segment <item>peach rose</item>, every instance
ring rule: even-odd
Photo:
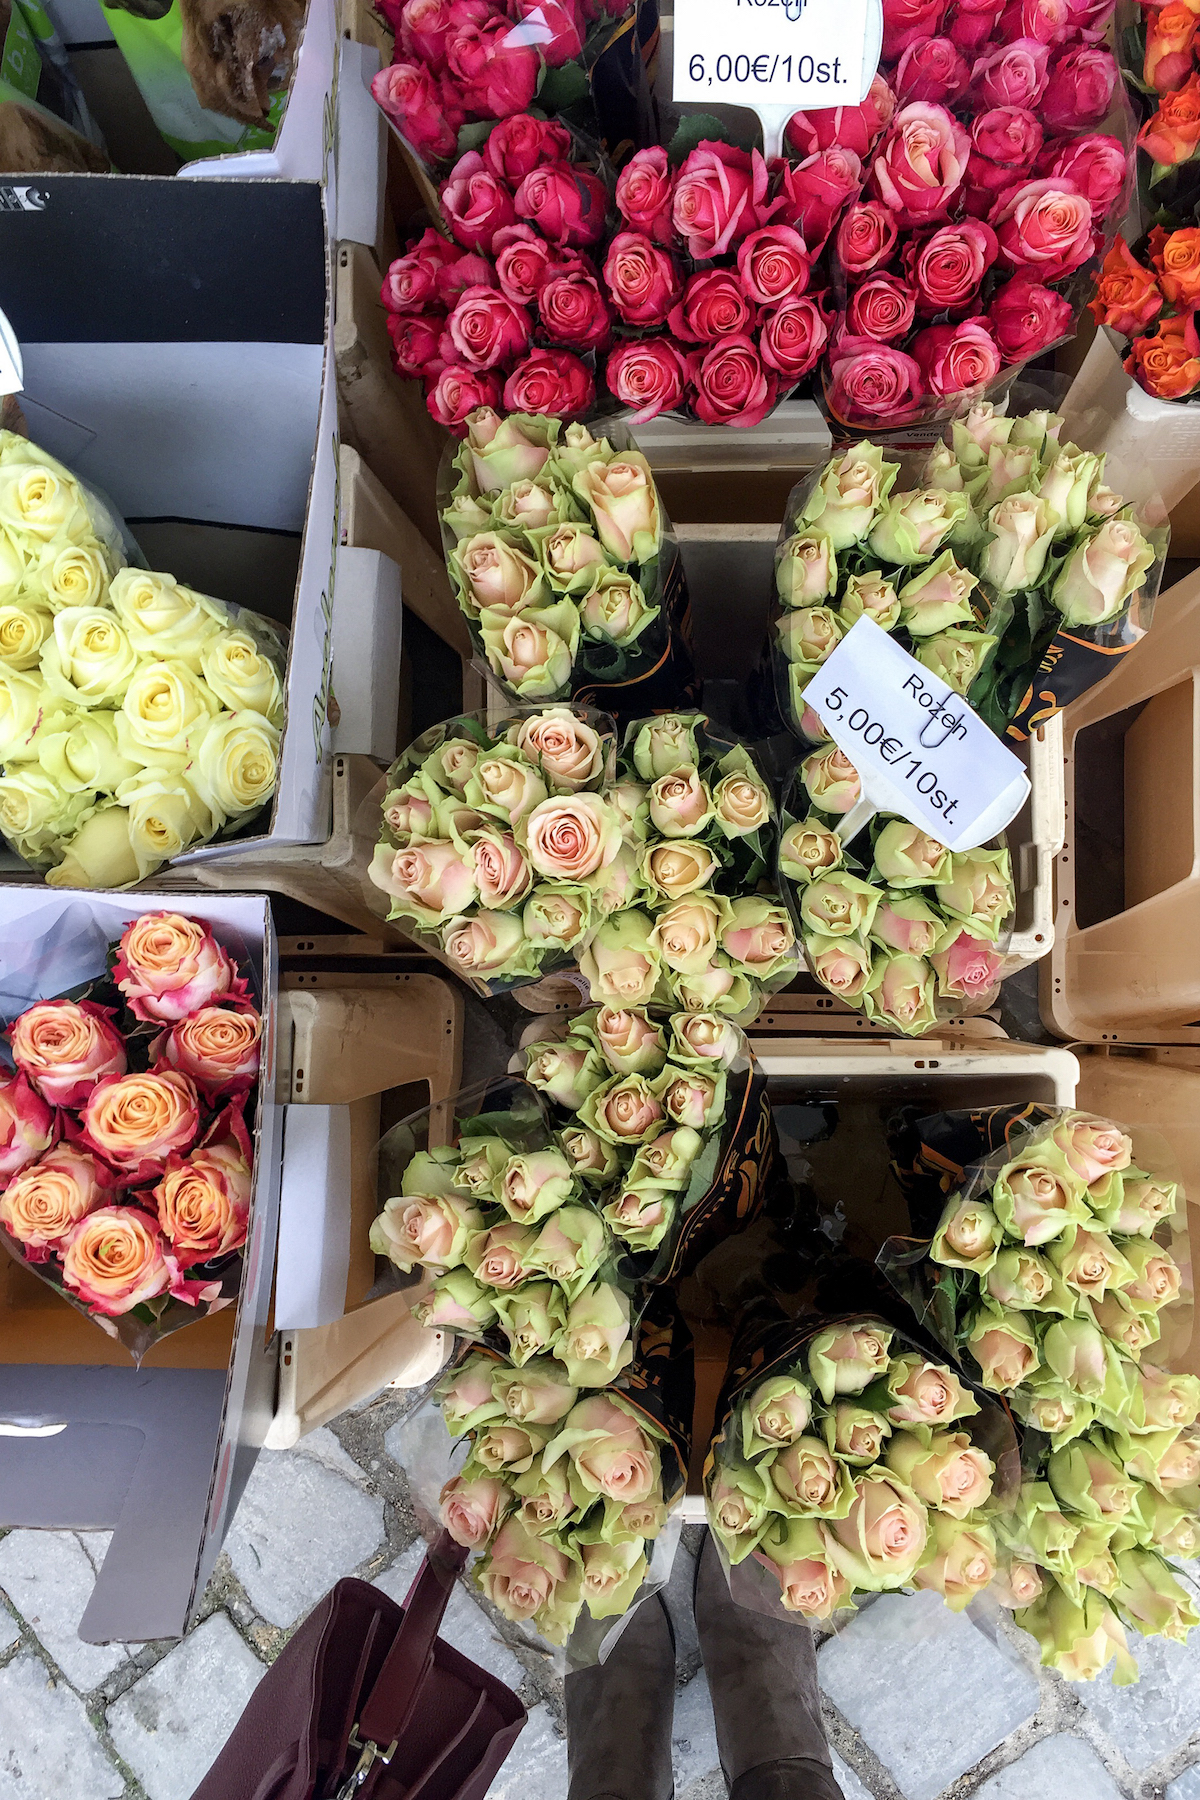
[[[571,1559],[547,1539],[533,1535],[518,1520],[510,1518],[500,1527],[486,1565],[481,1565],[477,1577],[478,1584],[484,1594],[506,1618],[518,1623],[530,1619],[553,1603],[558,1588],[568,1581],[575,1566]]]
[[[199,1129],[199,1098],[194,1083],[181,1072],[170,1070],[105,1078],[93,1091],[84,1110],[79,1141],[117,1169],[131,1186],[159,1176],[172,1152],[183,1155],[193,1146]]]
[[[124,1315],[140,1304],[168,1292],[190,1304],[215,1296],[214,1286],[184,1282],[151,1219],[134,1207],[108,1206],[88,1214],[73,1227],[62,1245],[63,1284],[92,1310],[112,1318]]]
[[[703,973],[715,959],[718,947],[718,934],[729,915],[729,903],[719,896],[702,894],[678,902],[659,915],[649,941],[667,967],[675,973],[690,974]]]
[[[815,1514],[826,1514],[837,1502],[839,1491],[839,1465],[824,1443],[813,1437],[802,1437],[778,1453],[769,1471],[770,1481],[787,1504]]]
[[[580,794],[546,800],[532,810],[524,824],[528,857],[539,874],[551,879],[577,882],[612,864],[622,844],[619,820],[598,795]]]
[[[476,836],[472,849],[475,882],[481,907],[499,911],[506,911],[522,902],[528,896],[532,883],[532,873],[512,834],[483,830]]]
[[[113,1022],[116,1010],[85,1002],[60,999],[36,1003],[15,1021],[9,1032],[13,1061],[50,1105],[72,1107],[81,1106],[102,1078],[124,1074],[127,1064],[124,1040]]]
[[[503,972],[520,960],[526,941],[521,920],[514,915],[482,910],[474,918],[456,917],[448,922],[443,931],[443,945],[447,958],[464,975],[482,977]]]
[[[263,1021],[255,1009],[244,1003],[236,1008],[217,1005],[205,1007],[161,1035],[152,1046],[153,1067],[169,1066],[190,1077],[210,1100],[251,1089],[258,1075]]]
[[[645,1140],[657,1129],[664,1116],[663,1107],[642,1076],[634,1075],[625,1077],[593,1093],[585,1108],[585,1121],[610,1141],[622,1144],[634,1144]]]
[[[144,1021],[176,1022],[223,995],[246,997],[248,984],[238,975],[235,963],[202,924],[175,913],[147,913],[133,922],[122,936],[113,975],[136,1017]]]
[[[5,1182],[39,1157],[51,1144],[56,1129],[54,1112],[43,1100],[22,1072],[0,1083],[0,1184]]]
[[[393,897],[396,911],[409,913],[419,924],[436,925],[461,912],[475,901],[477,895],[476,876],[468,858],[453,842],[429,840],[419,842],[393,852],[385,846],[379,847],[369,869],[371,881]]]
[[[509,734],[512,741],[533,766],[537,767],[549,786],[559,794],[576,792],[601,775],[604,767],[604,745],[597,731],[565,708],[554,708],[528,719]]]
[[[42,1261],[57,1248],[75,1224],[101,1204],[106,1190],[112,1188],[112,1175],[89,1153],[62,1143],[37,1162],[19,1172],[0,1196],[0,1225],[23,1245],[30,1261]]]
[[[1063,1153],[1070,1168],[1088,1185],[1111,1172],[1127,1169],[1132,1161],[1132,1140],[1116,1125],[1107,1120],[1093,1116],[1076,1114],[1059,1123],[1052,1132],[1052,1140]]]
[[[524,1260],[536,1241],[537,1234],[532,1227],[513,1223],[497,1226],[475,1238],[468,1246],[465,1261],[481,1284],[503,1291],[510,1291],[536,1272]]]
[[[457,1544],[473,1549],[479,1549],[491,1539],[512,1503],[512,1494],[503,1482],[491,1477],[485,1477],[469,1480],[457,1474],[443,1486],[440,1495],[439,1519],[442,1525]]]
[[[841,1570],[860,1585],[872,1588],[901,1586],[910,1578],[924,1551],[928,1532],[926,1513],[911,1492],[882,1472],[865,1474],[856,1484],[855,1498],[846,1517],[830,1523],[831,1556]]]
[[[244,1124],[235,1106],[228,1109],[215,1124],[210,1139],[185,1158],[170,1156],[164,1177],[151,1191],[161,1229],[181,1269],[222,1256],[240,1248],[246,1241],[251,1194],[251,1144]]]

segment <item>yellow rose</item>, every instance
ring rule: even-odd
[[[109,599],[137,652],[142,656],[186,666],[194,675],[201,672],[201,653],[206,643],[227,624],[227,615],[220,603],[176,582],[171,575],[125,567],[112,580]]]
[[[90,519],[82,490],[61,466],[47,462],[0,462],[0,523],[19,537],[23,535],[46,542],[59,537],[91,535]]]
[[[0,663],[9,668],[20,671],[30,670],[38,666],[43,645],[52,629],[52,613],[47,609],[28,602],[0,606]]]
[[[4,529],[0,526],[0,602],[7,603],[16,599],[27,581],[27,558],[22,549]]]
[[[201,672],[214,694],[229,711],[249,710],[262,714],[274,725],[281,726],[283,721],[283,695],[278,673],[273,663],[261,651],[253,636],[245,630],[222,630],[206,641],[201,654]]]
[[[46,687],[51,694],[81,708],[114,705],[121,700],[137,668],[137,656],[127,636],[110,611],[94,607],[64,608],[54,618],[53,639],[42,652],[41,665]]]
[[[200,740],[188,770],[188,778],[213,815],[214,824],[219,827],[226,819],[251,811],[269,800],[276,787],[280,733],[263,715],[248,709],[216,717]]]
[[[68,837],[77,829],[82,815],[90,803],[91,795],[69,795],[35,764],[14,765],[0,777],[0,832],[15,843],[22,855],[31,860],[39,860],[57,839]]]
[[[42,738],[51,731],[64,728],[67,716],[66,709],[53,703],[39,675],[22,673],[8,669],[0,662],[0,763],[34,760],[37,756]]]
[[[218,702],[205,683],[184,664],[172,661],[142,665],[128,686],[121,710],[128,723],[129,734],[134,742],[155,753],[161,750],[173,753],[183,750],[190,733],[219,711]]]
[[[105,605],[111,571],[108,558],[98,542],[61,544],[53,543],[46,545],[37,568],[30,577],[30,588],[34,594],[44,597],[51,610],[56,612],[65,607],[85,607]]]
[[[85,822],[67,846],[64,859],[57,867],[48,871],[45,878],[49,885],[66,888],[114,888],[136,881],[139,873],[137,861],[130,840],[128,810],[114,803],[99,808]]]
[[[212,836],[213,825],[210,813],[185,777],[171,771],[150,767],[138,772],[120,786],[116,796],[120,804],[128,808],[129,840],[138,865],[139,875],[143,878],[200,839]]]
[[[42,769],[67,793],[82,793],[86,791],[114,792],[120,783],[129,779],[141,765],[123,755],[118,747],[116,717],[113,713],[98,709],[68,718],[64,729],[39,738],[38,759]]]

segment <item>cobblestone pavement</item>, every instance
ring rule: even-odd
[[[188,1800],[270,1661],[315,1602],[343,1575],[355,1573],[402,1598],[421,1555],[403,1467],[405,1402],[386,1394],[285,1451],[260,1456],[194,1627],[183,1641],[99,1648],[80,1641],[76,1630],[106,1544],[105,1535],[13,1529],[0,1538],[0,1800]],[[1200,1800],[1200,1632],[1190,1647],[1156,1641],[1139,1650],[1143,1678],[1136,1688],[1071,1687],[1037,1667],[1027,1641],[1002,1618],[951,1615],[932,1595],[880,1597],[818,1651],[828,1728],[845,1800]],[[567,1784],[560,1687],[535,1651],[505,1639],[502,1625],[466,1587],[451,1602],[443,1632],[449,1641],[522,1692],[531,1720],[488,1800],[564,1800]],[[686,1602],[698,1532],[688,1530],[667,1591],[679,1640],[674,1742],[677,1800],[718,1800],[724,1794],[705,1682]]]

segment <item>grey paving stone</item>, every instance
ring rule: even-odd
[[[719,1766],[692,1783],[677,1796],[677,1800],[727,1800],[727,1789]]]
[[[7,1608],[0,1606],[0,1653],[8,1650],[19,1639],[20,1633],[17,1623]]]
[[[77,1538],[71,1533],[17,1528],[0,1540],[0,1584],[16,1611],[26,1620],[70,1683],[84,1693],[95,1688],[127,1659],[127,1650],[121,1646],[99,1646],[86,1643],[78,1637],[78,1625],[95,1583],[96,1572]]]
[[[1140,1770],[1155,1762],[1200,1730],[1200,1633],[1193,1633],[1186,1644],[1173,1643],[1161,1638],[1144,1638],[1130,1632],[1130,1643],[1139,1667],[1140,1679],[1135,1685],[1118,1690],[1106,1673],[1093,1683],[1077,1684],[1073,1689],[1134,1769]]]
[[[326,1427],[322,1427],[300,1439],[294,1448],[294,1454],[312,1459],[335,1472],[341,1473],[359,1485],[364,1485],[368,1479],[364,1472],[347,1452],[333,1433]]]
[[[125,1781],[103,1750],[80,1699],[63,1683],[54,1684],[44,1664],[30,1651],[17,1655],[0,1674],[0,1800],[116,1800],[125,1790]]]
[[[702,1668],[675,1698],[672,1738],[672,1755],[675,1784],[677,1792],[719,1765],[715,1727],[706,1675]]]
[[[524,1672],[520,1663],[494,1629],[488,1616],[461,1585],[457,1584],[447,1606],[439,1635],[449,1644],[514,1689],[519,1688]],[[376,1578],[374,1584],[399,1603],[403,1602],[422,1560],[425,1545],[420,1540],[404,1552],[390,1568]]]
[[[559,1736],[548,1708],[542,1704],[530,1709],[529,1720],[510,1755],[487,1792],[487,1800],[564,1800],[567,1790],[567,1750],[565,1738]]]
[[[885,1594],[818,1652],[821,1687],[876,1753],[909,1800],[931,1800],[1034,1713],[1038,1704],[1038,1683],[991,1644],[964,1616],[951,1614],[934,1593],[909,1596]],[[897,1678],[897,1671],[920,1669],[920,1682]]]
[[[1016,1762],[993,1777],[978,1790],[975,1800],[1121,1800],[1120,1791],[1092,1747],[1079,1738],[1069,1735],[1058,1735],[1041,1741]]]
[[[382,1501],[365,1493],[342,1476],[311,1457],[290,1452],[262,1452],[251,1475],[224,1548],[254,1608],[270,1623],[286,1628],[307,1612],[340,1578],[351,1573],[377,1549],[385,1536]]]
[[[188,1800],[233,1729],[265,1670],[224,1615],[217,1613],[202,1623],[107,1710],[107,1721],[116,1749],[141,1782],[151,1800]]]
[[[835,1776],[842,1790],[844,1800],[873,1800],[871,1793],[851,1768],[834,1752],[832,1757]]]
[[[75,1533],[94,1569],[98,1572],[105,1558],[113,1535],[111,1531],[89,1531]]]
[[[1166,1800],[1200,1800],[1200,1767],[1194,1765],[1176,1779],[1166,1790]]]

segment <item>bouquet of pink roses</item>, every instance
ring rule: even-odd
[[[89,983],[83,996],[39,1000],[13,1019],[5,1034],[15,1073],[0,1080],[0,1238],[7,1249],[129,1349],[137,1360],[162,1336],[237,1299],[251,1202],[252,1146],[245,1115],[257,1089],[262,1022],[235,961],[204,926],[176,913],[142,915],[122,934],[108,978]]]

